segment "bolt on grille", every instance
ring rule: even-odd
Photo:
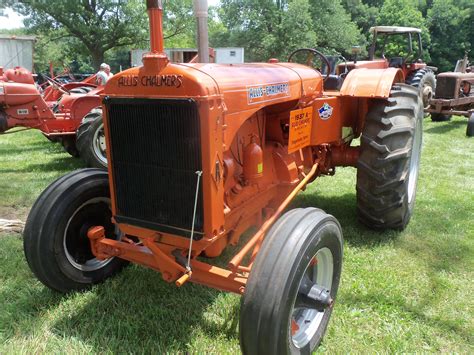
[[[197,176],[196,171],[202,170],[200,128],[199,116],[196,102],[189,99],[160,99],[106,98],[104,101],[106,105],[111,146],[112,167],[117,213],[115,217],[118,223],[126,223],[168,233],[189,237],[192,221]],[[203,231],[203,206],[201,185],[199,195],[195,225],[195,239],[201,239]]]

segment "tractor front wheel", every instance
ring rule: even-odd
[[[422,128],[423,110],[421,101],[417,90],[409,85],[397,84],[392,88],[389,99],[375,101],[367,115],[361,139],[360,153],[357,172],[357,205],[358,217],[361,222],[371,228],[378,229],[394,229],[403,230],[409,222],[414,207],[422,144]]]
[[[87,166],[105,169],[107,168],[106,146],[103,122],[102,117],[102,108],[95,108],[84,117],[81,124],[78,128],[76,137],[78,150],[82,159],[86,162]]]
[[[42,193],[33,206],[27,219],[24,232],[24,250],[27,261],[32,271],[42,283],[50,288],[64,293],[75,290],[82,290],[93,284],[101,282],[118,271],[127,263],[123,260],[118,258],[111,258],[104,260],[99,260],[93,255],[87,235],[89,228],[100,225],[105,228],[106,237],[117,240],[121,239],[121,231],[111,222],[110,191],[109,193],[108,175],[105,171],[97,169],[82,169],[71,173],[55,181]]]
[[[339,284],[341,273],[343,249],[343,241],[341,227],[334,217],[314,208],[292,210],[283,215],[272,227],[265,239],[252,267],[241,303],[240,320],[240,341],[243,354],[295,354],[302,353],[309,354],[321,343],[331,315]]]
[[[438,113],[431,113],[431,120],[434,122],[441,122],[450,121],[451,119],[451,115],[444,114]]]
[[[468,119],[466,131],[466,136],[469,137],[473,137],[474,135],[474,112],[473,112]]]
[[[436,90],[436,79],[435,75],[432,70],[426,69],[421,69],[412,73],[408,76],[406,80],[406,84],[410,85],[416,88],[420,91],[422,97],[424,110],[430,106],[429,100],[433,97]],[[430,114],[426,113],[424,117],[426,117]]]

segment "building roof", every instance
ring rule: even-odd
[[[20,35],[4,34],[0,34],[0,41],[1,39],[14,40],[21,40],[32,41],[36,41],[36,37],[34,36]]]
[[[376,26],[369,29],[370,33],[378,32],[379,33],[421,33],[421,30],[417,28],[410,27],[390,26]]]

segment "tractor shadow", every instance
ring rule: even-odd
[[[39,172],[64,171],[65,173],[85,167],[84,163],[82,160],[69,156],[61,156],[47,162],[42,163],[38,163],[33,161],[25,165],[20,166],[17,168],[0,168],[0,173],[26,173]]]
[[[164,282],[159,273],[136,266],[132,266],[125,269],[122,274],[109,280],[103,285],[96,286],[86,303],[81,303],[72,316],[65,316],[51,327],[59,337],[78,338],[98,352],[113,353],[166,353],[173,352],[186,353],[196,337],[196,332],[210,338],[223,333],[230,339],[234,338],[234,344],[239,341],[235,325],[238,318],[239,297],[227,294],[205,287],[189,283],[180,288]],[[218,304],[225,304],[225,309]]]
[[[435,122],[436,126],[427,129],[423,132],[427,133],[442,134],[447,133],[453,130],[457,129],[462,126],[466,127],[466,120],[455,120],[457,121]]]
[[[356,203],[356,197],[355,193],[347,193],[343,195],[333,196],[326,196],[322,195],[317,192],[300,194],[295,199],[290,206],[292,208],[299,208],[314,207],[319,208],[332,215],[338,220],[342,228],[345,243],[355,246],[375,247],[396,240],[401,234],[401,232],[392,230],[382,231],[373,230],[363,225],[357,220]]]

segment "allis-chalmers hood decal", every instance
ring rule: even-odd
[[[183,83],[183,76],[174,74],[168,74],[166,75],[152,75],[144,76],[140,77],[136,75],[125,75],[120,77],[118,81],[118,86],[121,87],[152,86],[155,87],[171,87],[180,88]]]
[[[265,84],[259,84],[255,85],[247,86],[247,99],[249,105],[261,103],[271,101],[290,96],[289,82],[279,82],[281,83]]]

